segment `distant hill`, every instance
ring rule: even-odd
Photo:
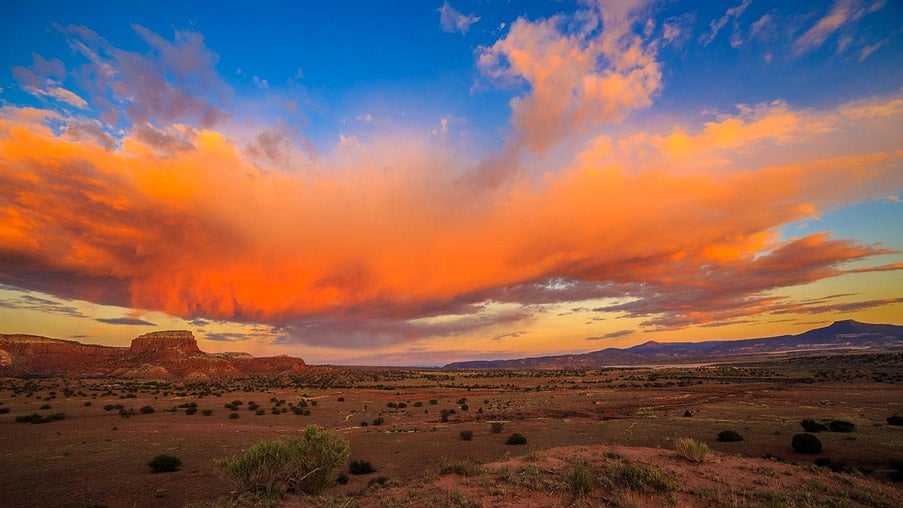
[[[804,353],[848,350],[903,350],[903,326],[883,324],[870,324],[845,319],[823,328],[815,329],[800,334],[754,339],[709,341],[692,343],[687,342],[660,343],[651,341],[628,348],[609,348],[589,353],[504,360],[455,362],[445,365],[446,369],[559,369],[604,367],[628,365],[672,364],[705,362],[788,353]]]
[[[188,331],[161,331],[145,334],[134,339],[129,348],[88,345],[77,342],[20,334],[0,334],[0,376],[59,375],[86,376],[107,376],[149,379],[177,378],[199,380],[222,377],[237,377],[264,374],[298,373],[306,367],[303,359],[284,356],[259,358],[243,353],[208,354],[200,350],[192,333]]]

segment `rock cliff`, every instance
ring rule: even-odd
[[[104,375],[145,379],[188,378],[197,380],[221,377],[239,377],[251,375],[298,373],[306,367],[303,359],[284,356],[257,358],[243,353],[209,354],[201,351],[192,333],[188,331],[160,331],[142,335],[134,339],[129,348],[108,347],[22,334],[0,334],[0,376],[47,375]]]

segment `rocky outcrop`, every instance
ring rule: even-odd
[[[301,372],[306,366],[302,359],[285,356],[257,358],[245,353],[207,354],[200,350],[192,333],[188,331],[162,331],[145,334],[135,338],[129,348],[108,347],[28,335],[12,335],[0,334],[0,376],[45,375],[105,375],[119,377],[151,379],[208,379],[222,377],[240,377],[252,375],[288,374]]]
[[[130,355],[147,359],[156,358],[164,359],[169,358],[177,358],[199,354],[203,354],[199,348],[195,339],[190,331],[178,330],[174,331],[161,331],[148,333],[133,339],[129,351]]]
[[[37,336],[18,334],[0,334],[0,374],[14,376],[32,374],[66,374],[75,372],[88,374],[103,371],[104,364],[124,354],[127,349],[82,344],[75,341],[60,340]]]

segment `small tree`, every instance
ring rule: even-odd
[[[348,460],[349,450],[347,441],[313,425],[309,425],[303,430],[300,438],[288,438],[272,441],[262,440],[247,450],[244,455],[221,461],[219,466],[229,476],[237,480],[242,491],[263,493],[270,498],[281,498],[286,491],[291,491],[315,494],[329,486],[334,482],[333,470]]]

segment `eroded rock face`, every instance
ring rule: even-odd
[[[63,375],[109,375],[119,377],[154,379],[210,379],[220,377],[238,377],[251,375],[296,374],[304,371],[305,365],[303,359],[283,356],[264,358],[257,358],[244,353],[207,354],[200,350],[191,331],[162,331],[141,335],[133,340],[130,348],[109,347],[21,334],[0,334],[0,375],[58,374]]]
[[[191,331],[176,330],[174,331],[161,331],[148,333],[133,339],[129,352],[133,355],[167,358],[188,356],[202,353]]]

